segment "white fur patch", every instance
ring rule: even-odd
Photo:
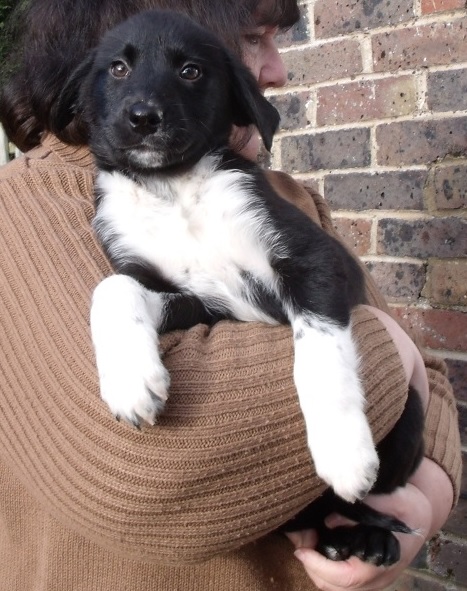
[[[317,472],[341,497],[351,502],[363,497],[370,490],[376,479],[379,463],[369,426],[364,411],[364,395],[358,376],[358,358],[351,337],[350,327],[343,329],[309,315],[295,318],[292,322],[295,340],[294,378],[307,430],[308,444],[313,457]]]
[[[212,155],[202,159],[189,173],[164,179],[161,175],[154,175],[144,188],[118,172],[100,172],[97,183],[105,196],[96,216],[95,225],[98,230],[103,219],[108,225],[108,232],[117,234],[120,238],[111,242],[112,256],[123,258],[136,255],[151,263],[164,276],[184,290],[195,293],[207,303],[231,310],[239,320],[274,322],[269,316],[245,299],[245,283],[241,273],[247,271],[275,291],[277,279],[269,264],[268,252],[276,237],[264,216],[251,208],[252,196],[248,188],[249,176],[237,170],[222,171],[216,170],[217,159]]]

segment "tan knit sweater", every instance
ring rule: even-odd
[[[67,146],[48,136],[41,147],[0,169],[0,582],[4,591],[216,591],[313,590],[287,539],[270,533],[323,490],[311,463],[292,379],[292,344],[290,328],[247,323],[222,322],[210,329],[202,326],[164,336],[162,346],[172,378],[171,394],[165,415],[156,426],[137,431],[114,420],[100,399],[88,326],[90,297],[95,284],[111,270],[91,231],[93,167],[87,150]],[[399,357],[385,329],[367,310],[360,308],[353,313],[353,327],[362,359],[362,378],[368,398],[368,413],[376,439],[383,437],[401,413],[407,390]],[[460,472],[460,450],[454,399],[441,361],[426,357],[432,393],[426,427],[427,455],[440,464],[451,477],[457,498]],[[285,175],[274,173],[270,177],[284,196],[294,201],[328,231],[333,232],[328,211],[320,196],[310,194]],[[372,305],[386,306],[370,281],[368,290]]]

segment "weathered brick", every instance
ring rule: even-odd
[[[389,587],[386,588],[386,591],[445,591],[452,588],[436,580],[430,580],[425,577],[423,578],[418,578],[415,573],[405,572],[399,579]]]
[[[355,173],[326,175],[324,182],[324,190],[326,199],[330,204],[332,209],[349,209],[358,211],[370,209],[401,209],[420,210],[424,208],[423,189],[428,173],[424,171],[409,170],[411,171],[398,171],[382,173]]]
[[[443,528],[443,531],[463,537],[467,539],[467,499],[463,498],[460,498],[458,503],[452,512],[448,521]]]
[[[429,109],[442,112],[447,111],[467,110],[467,68],[429,73],[427,79],[427,105]]]
[[[433,261],[428,264],[427,282],[422,295],[427,298],[433,303],[449,306],[467,306],[467,259],[456,261]]]
[[[393,256],[405,256],[423,258],[433,257],[442,258],[456,258],[463,257],[467,251],[467,220],[454,217],[446,217],[444,218],[432,218],[420,220],[408,220],[396,218],[388,218],[379,220],[377,234],[377,253]]]
[[[283,169],[288,172],[306,172],[323,169],[336,169],[368,166],[371,160],[370,131],[364,127],[359,129],[341,130],[295,136],[284,137],[281,141],[281,153]]]
[[[429,348],[450,351],[467,351],[467,314],[460,311],[410,307],[405,306],[391,309],[395,316],[400,319],[401,323],[414,331],[421,339],[423,345]]]
[[[377,158],[378,164],[396,166],[426,164],[448,157],[467,156],[467,117],[454,117],[440,120],[412,120],[379,125],[376,130],[376,137],[378,148]]]
[[[453,10],[465,7],[465,0],[421,0],[421,11],[423,15],[430,14],[443,11]]]
[[[321,194],[319,181],[317,178],[311,177],[301,181],[306,188],[317,193]]]
[[[362,256],[369,253],[371,241],[370,240],[370,236],[372,221],[365,219],[358,219],[340,218],[333,218],[333,224],[338,233],[350,249],[358,256]]]
[[[448,369],[449,380],[454,390],[457,399],[467,404],[467,361],[446,358],[446,362]],[[467,499],[467,482],[465,491]],[[466,478],[467,480],[467,472],[465,472]]]
[[[411,263],[379,262],[371,261],[366,264],[381,291],[388,301],[396,302],[407,301],[405,302],[416,301],[419,297],[425,282],[425,266],[421,263]]]
[[[467,406],[460,404],[462,405],[458,405],[459,419],[460,432],[461,440],[462,445],[467,446]]]
[[[294,92],[286,94],[268,96],[268,100],[274,105],[279,112],[281,117],[280,125],[280,129],[287,131],[306,128],[310,123],[307,114],[307,104],[310,98],[310,92]]]
[[[317,0],[314,7],[315,21],[315,37],[324,38],[332,37],[342,34],[348,34],[356,31],[371,29],[382,26],[394,25],[408,20],[414,16],[412,0],[402,0],[384,3],[379,0],[366,0],[362,2],[357,0],[337,0],[331,3],[326,0]]]
[[[467,498],[467,452],[463,451],[462,453],[462,457],[463,467],[461,478],[461,488],[460,486],[461,493],[464,498]]]
[[[467,562],[466,558],[467,544],[457,541],[445,539],[440,542],[438,551],[432,562],[431,567],[434,573],[440,576],[447,577],[451,583],[463,585],[467,585]]]
[[[287,48],[294,45],[298,45],[309,41],[310,37],[309,32],[309,25],[308,12],[306,6],[299,6],[300,10],[300,20],[292,27],[286,31],[279,33],[276,37],[276,42],[278,47],[282,48],[286,47]]]
[[[428,199],[432,200],[438,209],[458,209],[467,207],[467,162],[461,162],[458,164],[443,166],[435,166],[431,169],[425,189],[425,193]]]
[[[455,63],[461,63],[467,60],[467,18],[463,17],[447,22],[434,22],[430,24],[400,29],[395,29],[388,32],[376,34],[372,40],[372,44],[374,67],[374,72],[386,72],[401,69],[423,68],[427,66],[448,65]]]
[[[348,123],[401,116],[416,112],[417,106],[417,98],[414,78],[410,76],[399,76],[375,80],[367,80],[319,88],[317,92],[317,125],[331,125]]]
[[[355,40],[342,40],[318,44],[302,49],[291,50],[282,54],[283,60],[288,73],[288,80],[292,85],[305,84],[310,84],[327,81],[362,73],[362,60],[359,42]]]

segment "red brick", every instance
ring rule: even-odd
[[[460,536],[467,538],[467,498],[460,498],[458,504],[452,512],[448,521],[443,528],[443,532],[444,531]]]
[[[423,190],[427,176],[427,172],[417,170],[397,171],[378,173],[364,173],[330,174],[325,176],[324,183],[324,191],[326,199],[333,210],[342,209],[359,211],[371,209],[384,210],[394,209],[401,210],[422,210],[424,206]]]
[[[459,540],[452,540],[442,539],[437,552],[432,561],[431,568],[435,574],[444,577],[449,577],[449,583],[467,586],[467,562],[466,558],[467,550],[467,544]]]
[[[370,236],[372,221],[365,219],[352,219],[339,217],[333,219],[333,224],[339,234],[347,245],[358,257],[369,253],[370,245]]]
[[[396,582],[389,587],[386,588],[386,591],[446,591],[452,588],[435,579],[431,580],[427,579],[426,576],[422,578],[418,578],[414,572],[407,572],[398,578]]]
[[[430,24],[394,30],[375,35],[372,40],[374,67],[374,72],[386,72],[401,69],[421,68],[429,66],[448,65],[467,61],[467,18],[463,17],[447,22],[435,22]]]
[[[453,10],[463,8],[465,7],[465,0],[421,0],[421,11],[423,15],[435,13],[437,12]]]
[[[454,390],[457,400],[467,404],[467,359],[466,361],[454,359],[446,358],[446,362],[448,369],[449,380]],[[465,491],[466,499],[467,497],[467,469],[464,473],[466,482]]]
[[[276,37],[276,42],[279,47],[288,47],[304,43],[309,41],[309,31],[308,12],[305,6],[300,6],[300,20],[295,25],[285,32],[279,33]]]
[[[458,68],[450,70],[429,73],[427,79],[427,104],[428,108],[434,111],[442,112],[460,110],[467,110],[467,68]]]
[[[398,24],[411,19],[414,15],[412,0],[402,0],[384,3],[379,0],[368,0],[364,2],[344,0],[336,0],[332,2],[325,0],[317,0],[314,5],[315,25],[315,37],[324,38],[332,37],[342,34],[348,34],[356,31],[372,29],[378,27]]]
[[[288,73],[288,79],[291,84],[310,84],[332,80],[362,73],[362,60],[359,42],[355,40],[345,39],[316,45],[299,50],[292,50],[282,54],[283,59]]]
[[[459,258],[464,256],[467,251],[467,220],[451,216],[442,218],[434,217],[427,219],[411,220],[396,218],[387,218],[379,220],[377,232],[377,253],[392,256],[404,256],[422,258],[434,257],[439,258]]]
[[[401,320],[402,324],[412,329],[421,339],[423,345],[429,348],[450,351],[454,351],[467,352],[467,314],[455,310],[425,309],[413,307],[398,307],[393,309],[393,313]]]
[[[467,208],[467,161],[460,160],[458,164],[443,166],[434,166],[431,171],[425,190],[427,197],[432,199],[437,209],[441,210],[446,209],[452,210],[456,209]]]
[[[384,166],[396,166],[426,164],[447,158],[467,156],[467,117],[454,117],[438,120],[429,119],[421,120],[410,120],[379,125],[376,129],[376,139],[378,147],[377,162]]]
[[[400,76],[376,80],[368,80],[319,88],[317,92],[317,125],[328,125],[341,124],[378,119],[383,119],[411,114],[417,110],[417,102],[415,82],[412,76]]]
[[[427,282],[422,295],[427,298],[433,303],[449,306],[467,306],[467,259],[456,261],[438,261],[430,262],[427,274]]]
[[[312,191],[321,194],[319,180],[315,178],[311,177],[309,178],[301,181],[305,187]]]
[[[280,143],[282,166],[285,172],[309,172],[324,169],[336,169],[354,167],[364,167],[370,164],[371,157],[370,134],[369,129],[361,128],[357,129],[346,129],[326,132],[283,137]]]
[[[280,130],[286,130],[303,129],[310,125],[310,122],[307,115],[307,103],[310,98],[310,93],[305,91],[297,93],[296,92],[278,95],[268,96],[268,100],[274,105],[279,112],[281,117],[280,126]]]
[[[467,446],[467,407],[464,405],[458,405],[459,421],[461,443],[463,446]]]
[[[422,263],[390,262],[377,262],[369,261],[366,265],[386,299],[391,302],[404,302],[415,301],[419,298],[425,282],[425,267]]]

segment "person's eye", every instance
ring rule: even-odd
[[[117,60],[111,63],[110,72],[113,77],[119,79],[127,77],[130,73],[130,69],[126,63],[121,60]]]
[[[194,64],[185,64],[179,74],[182,79],[190,81],[194,81],[201,77],[202,73],[201,69],[198,65]]]
[[[244,36],[244,40],[248,45],[253,46],[257,46],[261,43],[262,35],[260,34],[247,34],[245,35]]]

